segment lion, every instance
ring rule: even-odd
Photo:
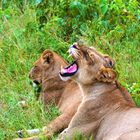
[[[43,131],[45,132],[43,132],[46,137],[50,137],[54,134],[61,131],[67,127],[73,116],[76,112],[78,107],[81,102],[82,98],[82,95],[78,86],[73,80],[69,80],[66,82],[62,81],[60,77],[59,76],[59,72],[61,68],[61,65],[66,66],[67,62],[60,56],[54,52],[50,50],[45,50],[41,55],[39,59],[34,63],[34,65],[29,73],[29,77],[35,84],[40,85],[41,85],[41,90],[39,98],[45,105],[46,106],[51,103],[53,102],[57,106],[61,113],[62,114],[48,124]],[[35,137],[25,138],[26,140],[37,139],[36,135]],[[33,131],[26,131],[29,132],[35,132]]]
[[[62,68],[60,75],[63,80],[67,79],[71,79],[76,81],[79,85],[82,92],[83,99],[69,125],[59,136],[58,140],[66,140],[64,139],[72,140],[76,132],[82,135],[81,139],[88,138],[86,139],[101,140],[140,140],[140,109],[136,106],[132,100],[132,98],[127,96],[129,93],[121,86],[117,80],[117,76],[116,72],[113,67],[115,62],[109,56],[105,56],[97,51],[96,49],[90,47],[90,48],[83,44],[75,43],[70,47],[69,51],[72,56],[75,60],[72,65],[67,66],[69,67]],[[70,74],[70,68],[74,70]]]

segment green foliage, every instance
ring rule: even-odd
[[[134,100],[136,104],[136,105],[140,107],[140,81],[136,82],[138,83],[133,83],[128,85],[127,83],[126,86],[129,92],[131,93]]]
[[[27,129],[40,128],[45,125],[58,114],[57,109],[52,105],[47,113],[44,108],[44,105],[36,100],[32,87],[29,84],[28,74],[35,60],[39,57],[43,50],[50,48],[58,53],[67,59],[67,55],[66,52],[70,44],[79,39],[86,40],[87,43],[93,45],[102,52],[108,54],[114,58],[116,62],[116,69],[119,74],[119,80],[130,92],[137,105],[140,106],[140,81],[140,41],[140,3],[136,0],[96,0],[98,1],[90,0],[41,0],[2,0],[0,10],[0,71],[1,75],[0,86],[0,108],[1,112],[0,117],[0,139],[8,140],[17,137],[15,131],[22,129]],[[25,100],[29,103],[27,108],[23,108],[17,104],[20,100]]]

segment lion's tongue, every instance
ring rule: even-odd
[[[66,68],[64,69],[66,73],[72,73],[76,71],[77,70],[77,66],[78,65],[74,64],[68,68]]]

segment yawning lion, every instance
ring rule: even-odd
[[[78,108],[76,113],[72,119],[67,129],[62,132],[59,137],[59,140],[66,140],[64,139],[72,140],[76,132],[82,134],[82,138],[87,137],[85,138],[89,139],[91,135],[93,140],[140,140],[140,109],[136,107],[129,94],[117,81],[116,77],[116,73],[113,69],[114,61],[109,57],[101,54],[93,48],[89,48],[83,44],[74,43],[70,48],[69,51],[75,61],[74,60],[73,64],[66,67],[61,70],[60,75],[62,79],[72,79],[76,81],[79,85],[82,92],[83,98],[82,102]],[[70,69],[74,70],[70,73]]]

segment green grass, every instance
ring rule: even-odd
[[[102,14],[98,19],[94,18],[86,20],[86,15],[82,16],[82,19],[78,20],[75,14],[78,14],[78,11],[70,13],[71,19],[67,25],[68,20],[64,25],[60,26],[60,21],[62,25],[63,18],[62,15],[65,14],[64,7],[57,5],[57,8],[61,11],[60,13],[57,11],[49,10],[55,13],[49,20],[41,29],[38,21],[38,17],[36,14],[36,8],[28,5],[24,5],[24,13],[13,3],[12,4],[16,7],[9,6],[4,9],[0,9],[0,113],[0,140],[9,140],[13,138],[17,137],[15,131],[22,129],[27,129],[40,128],[46,124],[58,115],[57,108],[53,106],[49,107],[49,111],[45,111],[43,104],[36,100],[32,87],[29,83],[28,74],[32,66],[35,61],[40,55],[42,51],[49,48],[55,51],[67,59],[66,51],[70,44],[71,44],[79,38],[85,40],[91,45],[95,46],[99,50],[113,57],[116,62],[116,69],[119,74],[119,81],[133,93],[133,97],[137,103],[137,105],[140,105],[140,96],[136,93],[140,93],[140,31],[139,20],[134,20],[131,24],[130,20],[126,25],[119,26],[114,23],[112,23],[116,28],[111,28],[111,22],[106,29],[102,24],[105,19],[101,18]],[[17,104],[18,102],[25,99],[28,103],[28,108],[23,108]],[[70,7],[74,8],[75,4]],[[137,85],[133,85],[134,82]],[[97,9],[98,12],[101,11]],[[62,11],[59,9],[62,8]],[[116,19],[112,19],[115,21]]]

